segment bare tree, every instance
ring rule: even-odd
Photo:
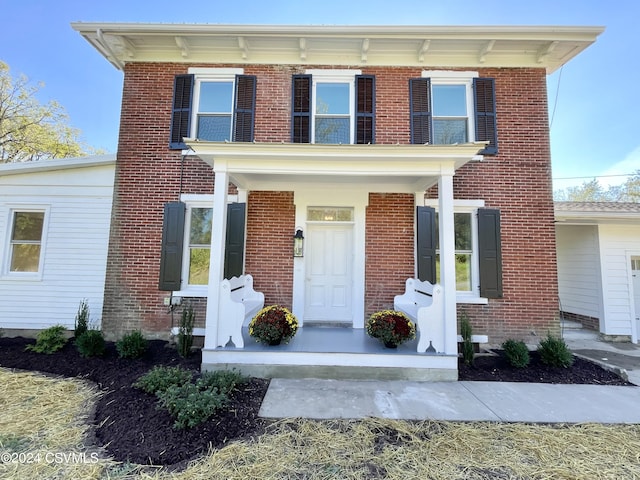
[[[61,158],[82,156],[88,154],[78,140],[79,130],[68,126],[68,117],[63,107],[53,100],[42,106],[34,96],[43,85],[30,85],[29,80],[23,75],[13,79],[8,65],[0,61],[0,163],[33,161],[48,158]]]

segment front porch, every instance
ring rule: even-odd
[[[247,327],[243,327],[244,349],[238,349],[233,346],[212,349],[206,348],[202,350],[202,370],[212,370],[234,368],[247,375],[269,378],[313,378],[403,380],[426,381],[457,381],[458,355],[417,353],[417,339],[391,349],[387,348],[377,340],[368,336],[363,328],[323,327],[301,327],[289,344],[269,346],[258,343],[249,336]]]

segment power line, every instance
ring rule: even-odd
[[[636,175],[636,173],[631,173],[629,174],[624,174],[602,175],[591,175],[587,176],[567,177],[552,177],[553,180],[561,180],[584,179],[589,179],[617,177],[626,177]]]

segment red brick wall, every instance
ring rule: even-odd
[[[500,209],[501,221],[504,298],[489,301],[489,305],[459,305],[458,310],[467,312],[476,333],[488,333],[493,344],[508,338],[521,338],[537,344],[537,338],[559,332],[556,256],[551,178],[551,169],[545,73],[543,69],[486,69],[480,75],[496,78],[497,127],[499,155],[485,157],[483,162],[468,164],[458,171],[454,179],[454,196],[460,199],[484,199],[487,207]]]
[[[278,304],[291,308],[292,304],[293,280],[293,237],[295,226],[295,207],[293,201],[293,192],[282,192],[252,191],[249,195],[247,212],[247,234],[245,264],[245,271],[253,275],[254,279],[254,289],[265,294],[265,305]]]
[[[414,276],[414,228],[415,204],[413,194],[370,193],[366,215],[365,315],[370,316],[373,312],[385,309],[392,309],[394,296],[404,292],[406,279]]]
[[[492,341],[508,337],[528,338],[531,331],[541,336],[557,330],[557,286],[545,72],[541,69],[482,69],[479,74],[496,78],[499,154],[463,167],[454,178],[455,198],[484,199],[487,206],[501,209],[504,276],[504,299],[490,300],[489,305],[463,305],[458,308],[467,312],[477,333],[488,333]],[[174,74],[187,72],[188,64],[128,64],[125,72],[112,227],[107,270],[103,326],[107,335],[118,336],[121,332],[140,327],[150,335],[164,335],[172,323],[162,299],[168,294],[157,290],[163,205],[185,193],[213,193],[213,176],[210,167],[195,157],[185,160],[181,189],[181,152],[168,150],[169,129]],[[366,313],[392,305],[393,295],[402,290],[404,279],[414,273],[413,244],[413,198],[409,195],[371,193],[367,212]],[[294,208],[292,192],[250,192],[248,210],[246,270],[254,275],[256,289],[265,292],[267,303],[291,304],[292,280],[291,236],[294,229]],[[245,73],[258,75],[255,138],[261,142],[290,142],[291,74],[303,72],[304,66],[251,66],[244,66]],[[376,143],[409,143],[408,79],[421,76],[419,68],[364,67],[362,73],[376,75]]]

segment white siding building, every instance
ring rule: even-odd
[[[60,159],[16,164],[0,164],[0,329],[40,329],[59,324],[72,329],[79,304],[83,299],[87,299],[91,312],[90,321],[98,326],[101,319],[115,169],[115,154],[83,158]]]
[[[627,337],[637,344],[640,330],[640,204],[630,203],[587,202],[556,202],[555,208],[560,309],[574,319],[599,330],[603,335]]]

